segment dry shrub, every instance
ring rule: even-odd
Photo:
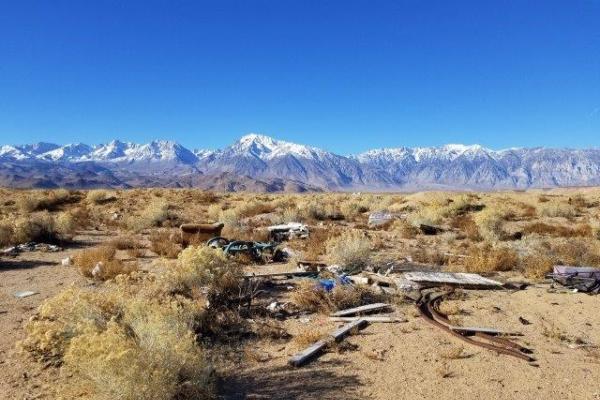
[[[107,245],[113,247],[118,250],[125,250],[141,248],[142,246],[138,239],[136,237],[129,235],[121,235],[113,239],[108,242]]]
[[[415,248],[410,251],[410,255],[414,261],[421,263],[427,264],[438,265],[447,265],[450,257],[441,250],[439,248],[426,246],[421,246]]]
[[[71,201],[72,200],[71,193],[65,189],[52,190],[46,194],[39,192],[33,192],[17,200],[17,207],[24,213],[30,213],[36,211],[43,211],[41,210],[53,211],[62,205]]]
[[[13,242],[16,243],[35,242],[52,243],[56,243],[61,241],[60,233],[57,229],[54,218],[47,212],[42,212],[34,213],[26,217],[22,217],[15,220],[13,232]]]
[[[72,287],[47,300],[39,307],[37,312],[26,325],[27,338],[18,344],[20,348],[30,353],[35,359],[44,363],[48,362],[54,365],[61,365],[63,357],[71,339],[85,332],[98,332],[104,330],[112,317],[119,314],[120,307],[116,298],[112,296],[92,290]]]
[[[149,236],[150,244],[150,250],[162,257],[171,258],[177,258],[182,249],[180,244],[173,240],[172,236],[168,231],[162,230],[157,231],[152,231]]]
[[[209,373],[191,328],[193,315],[190,311],[171,301],[161,303],[157,300],[125,296],[113,287],[100,291],[73,287],[42,304],[37,313],[26,326],[28,336],[19,346],[40,361],[60,365],[73,377],[62,389],[63,398],[73,398],[75,393],[84,394],[86,398],[101,399],[197,399],[208,398],[212,389],[209,379]]]
[[[553,259],[545,254],[539,253],[535,254],[531,254],[524,257],[521,261],[521,268],[526,276],[530,278],[539,279],[544,278],[546,274],[547,274],[553,271],[553,267],[555,264]]]
[[[207,213],[209,220],[214,221],[220,221],[220,215],[223,210],[222,205],[218,204],[212,204],[207,208]]]
[[[340,211],[344,216],[346,220],[353,220],[355,219],[364,213],[369,211],[369,207],[367,205],[360,202],[352,201],[345,201],[340,206]]]
[[[166,221],[170,218],[169,205],[165,200],[159,199],[150,203],[142,212],[139,216],[132,216],[128,218],[126,224],[128,228],[136,232],[138,232],[148,228],[161,226]]]
[[[307,260],[318,260],[322,258],[326,251],[326,245],[327,241],[331,236],[330,232],[325,229],[312,229],[310,233],[309,238],[304,241],[304,249],[302,253],[303,258]]]
[[[391,228],[394,232],[395,231],[399,232],[400,236],[405,239],[414,239],[418,235],[420,231],[418,227],[416,227],[404,220],[398,219],[393,221]]]
[[[541,203],[539,211],[540,215],[547,217],[563,217],[568,219],[573,218],[577,216],[577,211],[575,207],[569,204],[564,203],[556,201],[549,201],[551,202]]]
[[[346,231],[339,236],[328,239],[326,243],[326,251],[329,262],[340,265],[348,270],[362,270],[371,260],[371,240],[358,231]]]
[[[515,269],[519,263],[519,257],[515,250],[507,246],[493,245],[489,243],[485,243],[482,245],[472,247],[468,253],[468,257],[464,258],[465,268],[468,272],[473,272],[478,273],[482,272],[507,271]]]
[[[202,286],[206,286],[208,290],[207,297],[212,308],[230,304],[239,300],[241,283],[243,279],[243,271],[239,265],[225,256],[221,250],[202,246],[190,246],[180,253],[176,265],[168,273],[167,280],[169,288],[172,292],[183,293],[189,293],[193,290]]]
[[[574,238],[570,238],[551,243],[551,244],[548,254],[552,255],[557,264],[579,266],[600,266],[600,242],[592,239]]]
[[[459,215],[451,220],[451,227],[458,230],[462,233],[469,239],[475,241],[481,240],[481,236],[479,233],[479,229],[472,216],[468,215]]]
[[[349,285],[336,285],[332,291],[328,292],[319,287],[316,281],[312,280],[301,280],[291,295],[291,301],[300,309],[304,311],[315,312],[319,311],[328,312],[341,309],[349,308],[380,301],[383,297],[375,293],[368,287]]]
[[[13,243],[14,231],[14,227],[12,222],[7,220],[0,220],[0,246],[5,246],[9,245]]]
[[[496,241],[505,236],[504,223],[507,217],[506,211],[488,207],[475,215],[474,220],[477,226],[479,234],[485,239],[489,241]]]
[[[87,193],[86,198],[87,202],[91,204],[98,205],[104,204],[111,201],[116,200],[116,196],[112,193],[105,190],[92,190]]]
[[[95,397],[101,399],[154,399],[158,400],[179,399],[197,399],[208,398],[211,391],[209,380],[210,371],[206,367],[200,350],[197,346],[190,324],[176,307],[166,307],[152,301],[133,300],[126,303],[123,320],[119,323],[114,320],[109,321],[106,329],[100,332],[94,331],[80,335],[73,339],[65,355],[65,363],[67,368],[90,385]]]
[[[116,252],[116,248],[109,246],[101,246],[99,247],[83,250],[76,254],[73,258],[74,265],[78,268],[81,274],[86,277],[102,280],[106,280],[111,279],[121,274],[129,274],[138,270],[138,265],[134,263],[125,263],[115,258]],[[99,270],[94,277],[93,273],[94,269],[100,262]]]
[[[530,234],[535,233],[535,234],[558,237],[591,237],[593,233],[592,227],[588,224],[580,224],[572,228],[562,225],[552,225],[541,222],[534,222],[524,227],[523,232],[526,234]]]

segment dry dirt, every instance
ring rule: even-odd
[[[535,350],[536,365],[465,344],[430,326],[418,317],[413,305],[400,303],[394,306],[394,314],[406,318],[408,322],[393,324],[373,324],[346,340],[341,348],[327,353],[302,368],[289,367],[286,360],[299,349],[293,341],[259,341],[250,345],[250,356],[246,356],[243,364],[224,368],[221,372],[221,397],[228,399],[306,399],[310,398],[379,399],[474,398],[499,399],[600,399],[600,350],[592,346],[600,343],[600,316],[597,312],[598,297],[563,291],[553,291],[547,284],[539,284],[522,291],[468,291],[465,300],[453,300],[459,321],[468,326],[487,326],[522,332],[521,343]],[[73,267],[65,267],[59,264],[73,249],[55,253],[25,252],[12,261],[2,263],[1,275],[0,332],[0,399],[50,398],[44,394],[59,372],[32,362],[17,352],[14,344],[24,337],[23,325],[43,300],[56,294],[68,285],[85,285],[90,284],[78,275]],[[285,328],[293,335],[312,329],[327,333],[339,326],[320,313],[284,321]],[[92,245],[109,237],[107,233],[88,232],[75,238],[78,247]],[[252,268],[256,271],[273,272],[290,268],[284,264]],[[39,294],[23,299],[16,299],[13,294],[20,290],[36,290]],[[448,354],[460,348],[464,348],[459,358],[448,358]],[[522,325],[519,316],[531,321],[531,325]],[[285,300],[285,292],[279,300]]]
[[[244,347],[234,348],[215,365],[219,379],[219,399],[427,399],[433,398],[490,399],[600,399],[600,315],[598,308],[600,297],[552,289],[548,283],[537,283],[522,291],[467,291],[463,300],[454,300],[447,306],[457,312],[451,317],[463,325],[491,327],[524,333],[517,341],[534,350],[535,365],[464,343],[433,327],[418,317],[414,305],[400,301],[394,303],[394,314],[406,318],[407,322],[392,324],[372,324],[304,367],[294,369],[287,364],[289,357],[299,350],[293,337],[305,331],[329,332],[341,325],[329,321],[325,314],[302,315],[281,322],[293,339],[250,341],[243,342]],[[51,391],[61,370],[33,362],[17,351],[16,343],[25,337],[24,325],[43,301],[54,296],[72,284],[79,286],[93,285],[71,266],[62,266],[60,260],[82,248],[96,245],[117,235],[118,227],[110,218],[113,214],[129,215],[153,199],[149,191],[119,192],[119,201],[91,207],[93,225],[101,229],[78,232],[73,245],[58,253],[31,252],[0,260],[0,399],[52,399]],[[449,234],[408,239],[392,230],[366,230],[375,240],[376,251],[396,261],[422,248],[445,252],[462,253],[470,242]],[[594,191],[586,207],[575,217],[520,216],[504,223],[511,232],[527,222],[541,220],[568,226],[584,223],[600,224],[600,195]],[[160,195],[168,198],[173,208],[183,222],[207,220],[208,207],[214,200],[197,200],[194,193],[165,192]],[[259,299],[264,303],[288,300],[292,281],[281,280],[276,288]],[[137,260],[144,270],[159,270],[173,262],[148,254]],[[326,228],[348,229],[349,225],[365,226],[367,213],[363,213],[352,222],[328,221]],[[247,266],[249,271],[270,272],[289,270],[290,265]],[[246,203],[247,197],[224,197],[219,200],[224,209]],[[491,274],[498,279],[525,279],[519,271]],[[23,290],[33,290],[40,293],[23,299],[16,299],[13,294]],[[530,238],[502,243],[521,250]],[[600,236],[589,236],[585,242],[597,247]],[[537,201],[538,194],[515,194],[516,199],[528,196]],[[546,238],[556,244],[563,238]],[[527,325],[520,323],[520,316],[531,323]],[[564,196],[563,206],[572,200]],[[5,214],[17,213],[12,207]],[[536,204],[541,210],[547,202]],[[242,232],[230,229],[232,235]]]

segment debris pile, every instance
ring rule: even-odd
[[[57,252],[62,251],[62,248],[56,245],[44,243],[30,242],[6,248],[0,251],[1,254],[7,256],[15,256],[23,252],[41,251],[44,252]]]

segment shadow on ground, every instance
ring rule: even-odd
[[[289,399],[293,400],[308,399],[365,399],[365,395],[359,393],[357,389],[362,386],[361,382],[355,374],[344,374],[340,371],[348,371],[347,362],[333,361],[319,363],[319,365],[309,365],[303,368],[294,368],[287,366],[253,368],[245,371],[233,372],[231,376],[224,377],[220,385],[220,398],[233,400],[250,398],[261,399]]]
[[[0,271],[6,270],[25,269],[29,269],[38,267],[43,266],[54,265],[58,265],[58,262],[47,261],[41,260],[0,260]]]

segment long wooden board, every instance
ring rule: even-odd
[[[329,317],[329,321],[340,322],[350,322],[362,319],[370,323],[391,323],[406,322],[407,320],[403,318],[386,316],[364,316],[360,317]]]
[[[323,339],[316,342],[307,348],[291,357],[288,362],[291,366],[299,367],[301,366],[315,357],[326,347],[329,342],[327,339]],[[349,323],[334,331],[330,335],[331,338],[337,342],[341,341],[347,335],[351,333],[355,329],[361,329],[368,325],[367,321],[363,319],[359,319]]]
[[[331,316],[336,317],[349,316],[361,313],[365,313],[382,310],[391,306],[386,303],[374,303],[358,307],[342,310],[336,312],[331,314]]]
[[[501,287],[502,283],[491,279],[483,277],[481,275],[470,273],[431,272],[411,271],[413,272],[405,272],[404,277],[408,280],[421,284],[432,285],[449,285],[471,287]]]

